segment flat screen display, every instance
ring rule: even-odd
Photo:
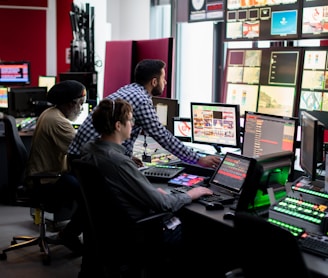
[[[244,119],[244,133],[242,151],[243,155],[254,157],[284,151],[290,151],[295,152],[297,135],[298,119],[295,117],[287,117],[265,114],[256,112],[246,111]]]
[[[327,38],[328,32],[328,4],[326,0],[303,0],[302,27],[301,38]]]
[[[6,87],[0,87],[0,108],[7,109],[8,107],[8,88]]]
[[[220,147],[221,146],[240,148],[240,108],[238,104],[214,103],[201,103],[191,102],[191,115],[192,137],[192,142],[197,143],[201,143]]]
[[[191,142],[191,119],[189,118],[174,117],[173,120],[173,135],[182,141],[187,142]]]
[[[224,15],[226,24],[225,33],[225,40],[229,41],[237,39],[240,40],[273,40],[298,39],[300,36],[300,13],[301,8],[300,1],[295,0],[279,1],[244,1],[226,0],[225,3],[226,10]]]
[[[47,87],[10,87],[8,91],[8,113],[16,118],[35,117],[39,116],[47,107],[49,107],[47,100]]]
[[[9,85],[25,85],[30,84],[31,80],[30,67],[30,62],[26,61],[10,61],[6,62],[4,61],[0,61],[0,85],[8,86]]]
[[[47,87],[47,91],[49,91],[53,85],[54,86],[56,83],[56,76],[39,76],[38,81],[38,86],[41,87]]]

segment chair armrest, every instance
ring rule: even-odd
[[[42,173],[32,174],[34,175],[30,175],[27,177],[34,178],[58,178],[62,175],[59,173],[43,172]]]
[[[152,222],[158,222],[166,218],[171,217],[172,217],[172,213],[170,212],[159,212],[161,213],[157,213],[151,214],[145,217],[141,218],[136,221],[136,224],[141,225],[139,224],[144,224]]]

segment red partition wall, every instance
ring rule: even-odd
[[[25,60],[31,62],[31,86],[37,86],[38,82],[38,76],[46,73],[46,9],[14,9],[16,8],[8,9],[4,8],[0,10],[0,26],[4,26],[1,30],[0,59],[4,61],[12,61]]]
[[[105,55],[104,78],[104,85],[103,98],[110,94],[114,92],[121,87],[125,85],[130,83],[133,79],[133,75],[134,47],[135,42],[131,41],[107,41],[106,44]]]
[[[136,41],[110,41],[106,42],[105,66],[104,71],[104,89],[103,98],[115,91],[122,86],[133,82],[134,78],[133,74],[135,66],[140,60],[147,59],[162,59],[166,64],[166,73],[167,85],[161,97],[171,97],[173,60],[173,38],[165,38],[163,39],[142,40]]]
[[[171,98],[172,94],[171,95],[172,85],[172,81],[173,45],[173,38],[161,38],[163,39],[142,40],[136,41],[136,56],[137,62],[146,59],[159,59],[163,60],[166,64],[166,75],[167,85],[162,95],[160,96],[164,97]]]

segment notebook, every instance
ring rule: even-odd
[[[256,159],[238,154],[229,152],[227,152],[222,159],[221,163],[217,167],[209,181],[209,188],[215,193],[214,197],[217,196],[219,200],[214,200],[226,204],[231,203],[239,197],[243,189],[247,183],[251,182],[252,176],[256,166]],[[204,196],[200,199],[213,199],[213,196]]]

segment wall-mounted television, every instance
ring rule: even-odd
[[[224,93],[223,101],[229,103],[240,105],[240,112],[243,117],[245,111],[252,111],[276,115],[291,116],[295,116],[295,96],[298,90],[299,82],[300,79],[299,74],[300,63],[302,55],[302,48],[288,47],[281,48],[275,47],[269,48],[233,49],[227,49],[227,56],[224,79]]]
[[[300,12],[301,8],[300,1],[295,0],[277,1],[244,1],[226,0],[224,5],[226,8],[224,17],[226,24],[224,39],[228,41],[233,40],[292,40],[300,38]]]
[[[211,145],[220,153],[220,147],[225,147],[240,148],[240,108],[238,104],[216,103],[207,103],[191,102],[191,112],[192,142]]]
[[[304,38],[313,38],[311,39],[320,38],[327,38],[328,34],[328,4],[326,0],[303,0],[303,6],[302,19],[301,26],[302,24],[301,37]]]
[[[301,85],[299,107],[300,109],[311,110],[317,110],[328,111],[328,47],[318,47],[316,48],[308,48],[304,50],[303,68],[301,74],[302,78]]]
[[[27,85],[31,83],[30,62],[28,61],[0,61],[0,85],[6,86],[13,85]]]

